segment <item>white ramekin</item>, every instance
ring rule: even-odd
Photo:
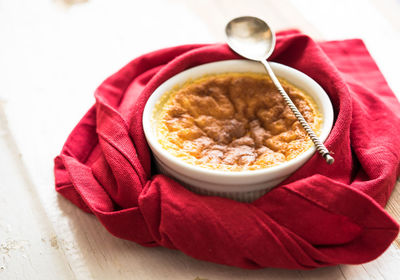
[[[244,60],[230,60],[205,64],[185,70],[166,81],[155,90],[147,102],[143,114],[143,126],[145,135],[153,154],[160,172],[176,179],[189,189],[200,194],[221,196],[245,202],[250,202],[258,198],[287,178],[291,174],[306,162],[316,151],[314,146],[290,161],[271,167],[263,169],[246,171],[231,171],[211,170],[189,164],[172,155],[162,147],[157,138],[156,127],[154,119],[154,108],[162,95],[177,85],[182,84],[188,80],[197,78],[209,74],[233,72],[253,72],[266,73],[260,63]],[[292,84],[308,93],[315,101],[323,117],[322,127],[320,137],[321,141],[325,141],[328,136],[333,124],[333,109],[329,97],[321,87],[312,79],[300,71],[278,63],[270,63],[276,75],[283,78]]]

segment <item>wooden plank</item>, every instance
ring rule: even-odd
[[[74,275],[63,253],[56,246],[52,240],[52,236],[54,236],[54,231],[37,197],[35,188],[30,184],[29,179],[25,176],[26,172],[20,158],[20,154],[17,149],[13,140],[10,136],[7,126],[6,120],[0,104],[0,149],[1,153],[0,162],[0,171],[1,175],[0,188],[0,237],[0,279],[34,279],[38,274],[43,279],[75,279]]]

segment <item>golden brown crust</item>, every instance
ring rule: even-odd
[[[237,171],[259,169],[273,166],[296,157],[310,147],[312,143],[270,80],[266,75],[251,73],[229,73],[204,77],[188,83],[168,93],[169,97],[166,103],[160,109],[161,113],[158,122],[158,138],[162,146],[171,153],[188,163],[212,169]],[[283,86],[295,104],[314,130],[318,132],[320,128],[321,119],[314,103],[308,95],[285,81],[281,80]]]

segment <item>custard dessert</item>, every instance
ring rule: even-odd
[[[164,149],[174,156],[189,164],[215,170],[231,171],[254,170],[266,168],[291,160],[310,148],[313,144],[300,124],[287,105],[270,79],[266,74],[252,73],[225,73],[205,76],[185,83],[164,94],[155,108],[155,122],[158,140]],[[320,133],[322,118],[314,101],[303,91],[283,79],[279,79],[283,87],[316,134]]]

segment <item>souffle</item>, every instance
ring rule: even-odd
[[[164,149],[184,162],[209,169],[227,171],[255,170],[271,167],[290,160],[296,157],[311,147],[312,142],[283,99],[267,74],[249,73],[226,73],[205,76],[185,83],[164,94],[155,108],[157,112],[156,125],[158,140]],[[283,87],[314,131],[319,135],[322,122],[322,118],[315,103],[307,93],[284,80],[279,79]]]

